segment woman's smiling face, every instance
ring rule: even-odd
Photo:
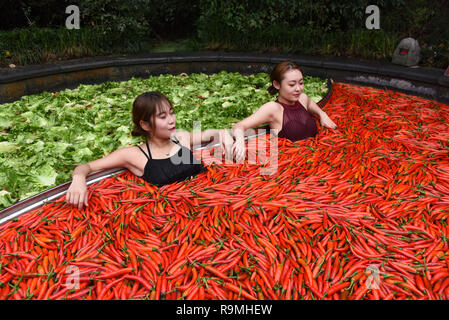
[[[164,103],[160,106],[158,106],[157,110],[154,116],[154,136],[164,139],[166,138],[170,138],[172,134],[176,131],[176,117],[172,106]]]
[[[278,99],[282,102],[289,104],[293,104],[300,99],[298,98],[302,92],[304,88],[303,76],[301,72],[295,68],[284,73],[283,78],[280,84],[276,81],[273,82],[273,86],[278,90],[279,90],[279,94]]]

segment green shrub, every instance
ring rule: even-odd
[[[296,0],[132,0],[127,1],[113,0],[96,1],[92,0],[50,0],[46,1],[30,0],[21,1],[5,0],[0,4],[0,18],[6,29],[11,25],[10,13],[15,16],[13,20],[18,22],[20,31],[11,31],[10,35],[0,33],[0,65],[11,63],[25,64],[47,62],[53,56],[63,59],[120,53],[134,53],[148,51],[152,42],[176,39],[162,46],[159,52],[188,49],[187,50],[219,49],[224,50],[342,56],[374,60],[378,59],[389,60],[400,40],[406,37],[412,37],[418,40],[422,49],[421,65],[446,68],[449,63],[449,21],[446,14],[448,1],[430,0],[380,0],[373,2],[366,0],[352,0],[336,2],[332,0],[306,1]],[[81,17],[81,30],[63,30],[66,18],[65,7],[70,4],[79,5]],[[366,7],[375,3],[380,9],[380,30],[369,30],[365,29]],[[189,40],[179,46],[178,41],[180,37]]]
[[[367,16],[365,12],[366,7],[372,3],[367,0],[351,0],[338,2],[331,0],[312,1],[308,2],[297,0],[279,0],[275,1],[265,0],[229,0],[225,1],[211,0],[200,0],[200,6],[201,14],[198,22],[199,34],[200,38],[206,36],[209,28],[215,30],[220,28],[224,29],[231,28],[236,32],[249,31],[260,31],[265,32],[274,25],[281,25],[287,27],[294,27],[305,26],[325,32],[330,31],[344,31],[360,27],[365,27],[365,20]],[[383,13],[404,5],[406,1],[400,0],[385,0],[377,2]]]
[[[109,33],[100,26],[95,26],[69,30],[65,28],[30,28],[16,29],[8,31],[0,31],[0,66],[4,66],[10,63],[21,65],[47,62],[56,60],[56,58],[66,59],[79,58],[87,56],[103,55],[117,53],[136,53],[144,49],[145,43],[134,38],[124,36],[118,33]]]
[[[211,0],[201,0],[197,34],[199,39],[211,49],[246,51],[268,51],[272,52],[338,56],[347,56],[364,59],[380,60],[391,60],[391,55],[402,38],[412,37],[418,40],[423,50],[422,64],[445,68],[449,62],[448,56],[449,52],[449,20],[446,15],[447,5],[440,1],[432,0],[428,1],[420,0],[405,1],[401,0],[382,0],[374,2],[380,9],[380,30],[367,30],[364,23],[368,16],[364,11],[372,1],[356,0],[338,2],[327,0],[306,2],[298,0],[280,0],[276,1],[262,0],[229,0],[225,1]]]
[[[0,30],[11,30],[16,28],[33,27],[59,27],[64,25],[67,16],[65,13],[65,8],[77,1],[67,0],[47,0],[43,1],[39,0],[24,0],[20,1],[12,0],[2,0],[0,3],[0,21],[2,22],[0,25]]]
[[[200,12],[198,2],[197,0],[167,0],[163,1],[157,0],[148,0],[145,16],[152,31],[158,36],[164,37],[183,36],[194,34],[196,32],[196,28],[195,24]]]
[[[117,0],[98,1],[88,0],[77,0],[80,9],[81,19],[84,27],[90,25],[100,26],[102,31],[113,37],[115,33],[125,37],[130,37],[137,40],[149,36],[149,25],[145,15],[148,9],[148,0],[129,0],[125,1]]]

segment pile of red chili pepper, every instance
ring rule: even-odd
[[[125,172],[89,186],[90,196],[88,209],[79,210],[66,205],[63,198],[46,204],[0,226],[0,299],[7,299],[341,299],[449,299],[448,215],[449,211],[449,106],[429,100],[391,91],[334,82],[332,98],[323,108],[339,126],[337,130],[321,128],[315,138],[294,142],[279,138],[277,170],[273,175],[260,175],[262,164],[246,162],[239,164],[210,164],[207,171],[192,179],[159,188],[150,185],[132,174]],[[250,138],[247,149],[255,151],[255,144]]]

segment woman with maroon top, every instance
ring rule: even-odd
[[[235,157],[237,161],[242,161],[245,157],[245,151],[244,134],[245,130],[256,127],[262,124],[268,124],[270,128],[278,131],[278,137],[286,138],[295,141],[315,136],[317,133],[317,129],[315,121],[312,115],[318,116],[320,120],[320,124],[324,127],[336,129],[336,125],[320,107],[303,92],[304,86],[302,71],[298,65],[290,61],[285,61],[278,64],[273,70],[270,76],[271,86],[267,89],[271,95],[278,94],[276,101],[271,101],[264,104],[254,113],[250,116],[235,124],[232,129],[235,140],[233,147]]]

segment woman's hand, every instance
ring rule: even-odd
[[[86,182],[87,176],[92,172],[100,170],[115,168],[125,168],[132,171],[133,166],[130,165],[130,159],[134,159],[137,152],[139,152],[136,147],[126,147],[114,151],[105,157],[83,164],[77,166],[74,170],[72,176],[72,182],[66,194],[66,202],[71,205],[78,207],[79,210],[88,205],[88,194]]]
[[[327,114],[328,113],[322,112],[320,115],[320,122],[323,127],[326,127],[332,129],[336,129],[337,127],[337,125],[331,120]]]
[[[269,125],[271,128],[271,124],[277,119],[276,115],[280,110],[279,104],[273,101],[269,101],[263,105],[251,115],[237,123],[232,126],[232,133],[235,138],[235,142],[233,146],[233,153],[235,158],[238,163],[242,163],[246,157],[245,134],[246,130],[253,128],[255,128],[260,125],[265,124]]]
[[[84,179],[80,177],[74,177],[70,186],[66,194],[66,202],[71,205],[77,207],[80,211],[83,207],[88,205],[88,192],[86,183],[85,179]]]
[[[232,148],[234,143],[234,139],[226,129],[221,129],[223,130],[219,130],[220,136],[220,143],[222,148],[225,152],[225,159],[229,159],[232,160],[232,154],[233,156]]]
[[[237,163],[241,163],[245,160],[246,148],[244,139],[237,139],[234,144],[233,147],[233,153]]]

